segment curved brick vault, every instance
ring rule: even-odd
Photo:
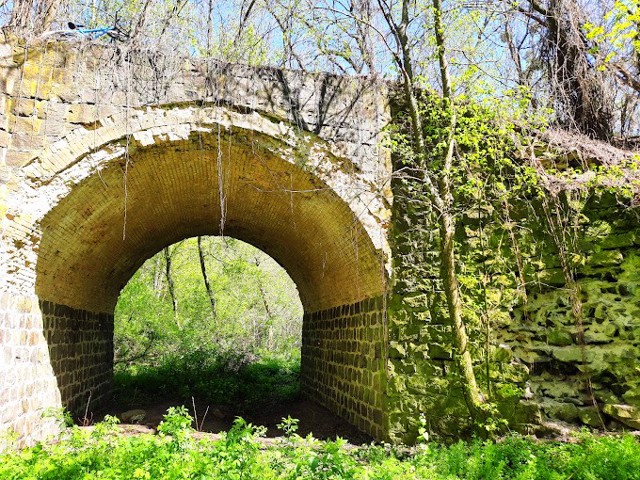
[[[199,127],[197,131],[184,131],[173,140],[158,131],[155,137],[157,143],[142,147],[134,136],[128,149],[120,144],[108,144],[73,167],[83,179],[69,188],[67,194],[40,220],[41,238],[36,266],[36,292],[39,298],[86,311],[112,313],[120,291],[142,263],[165,246],[195,235],[229,235],[253,244],[275,258],[289,273],[298,286],[305,311],[313,312],[338,305],[350,304],[382,293],[385,274],[382,259],[356,215],[334,190],[303,167],[295,164],[295,151],[288,160],[278,156],[278,149],[267,143],[277,140],[253,132],[228,130],[218,126],[210,128]],[[58,184],[42,188],[47,198],[60,188]],[[106,161],[97,163],[103,152]]]
[[[95,408],[110,395],[113,355],[113,312],[121,289],[143,262],[165,246],[194,235],[228,235],[247,241],[269,254],[287,270],[298,287],[304,307],[302,361],[302,388],[308,395],[374,436],[385,437],[383,406],[385,338],[383,299],[389,272],[390,163],[377,138],[387,115],[379,85],[330,77],[239,66],[183,66],[167,85],[149,85],[139,71],[125,83],[132,66],[100,57],[101,48],[77,49],[52,44],[33,47],[9,43],[0,45],[3,82],[3,157],[0,199],[2,226],[0,293],[2,356],[0,363],[0,429],[13,428],[27,444],[55,430],[54,421],[41,416],[48,407],[84,408],[89,397]]]

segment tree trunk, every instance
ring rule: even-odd
[[[562,126],[576,129],[590,137],[605,140],[611,139],[613,130],[613,100],[604,83],[603,76],[590,61],[590,48],[582,28],[586,21],[585,12],[577,0],[549,0],[546,10],[532,0],[531,7],[544,15],[546,30],[540,49],[540,54],[548,71],[554,100],[558,107],[558,120]]]
[[[464,380],[462,387],[466,403],[472,418],[477,419],[481,414],[480,406],[484,403],[484,399],[478,387],[468,346],[468,338],[462,314],[462,305],[456,271],[455,256],[455,219],[452,208],[453,201],[450,178],[454,153],[456,120],[455,115],[451,113],[451,119],[448,148],[444,162],[444,167],[436,185],[427,165],[423,165],[423,180],[438,215],[439,227],[441,239],[441,277],[448,309],[448,314],[453,330],[453,341],[456,352],[456,361]],[[400,51],[394,58],[402,74],[404,91],[411,121],[412,136],[417,157],[425,163],[430,155],[426,148],[422,119],[415,93],[411,46],[406,32],[410,22],[409,7],[410,0],[403,0],[400,24],[396,23],[390,11],[382,12],[394,36]],[[433,0],[434,14],[434,26],[440,73],[444,97],[450,104],[452,99],[442,21],[442,6],[440,0]]]
[[[38,36],[50,28],[53,21],[63,0],[42,0],[36,3],[34,0],[18,0],[13,3],[13,7],[9,23],[9,27],[24,34],[28,32],[33,35]]]
[[[456,271],[455,248],[455,219],[452,213],[452,206],[453,198],[451,186],[452,163],[454,158],[456,115],[451,113],[449,141],[443,169],[439,182],[440,197],[443,207],[440,213],[441,259],[442,279],[449,312],[449,318],[454,331],[454,342],[457,353],[456,359],[461,372],[465,380],[463,391],[472,418],[478,418],[481,413],[480,406],[484,403],[484,399],[477,384],[471,354],[468,348],[468,337],[462,313],[462,305]],[[433,0],[435,37],[444,98],[451,104],[452,98],[442,20],[442,11],[441,0]]]
[[[468,337],[462,313],[462,304],[456,270],[454,234],[455,228],[454,220],[450,214],[442,214],[440,221],[441,253],[441,276],[443,281],[444,291],[448,306],[449,318],[453,328],[456,361],[464,379],[463,390],[464,396],[471,415],[475,420],[481,416],[480,405],[484,403],[484,399],[477,384],[471,354],[468,348]]]
[[[206,268],[206,265],[203,247],[202,244],[202,237],[198,235],[197,241],[198,251],[201,271],[204,283],[210,303],[212,312],[213,319],[214,323],[216,319],[216,302],[214,293],[210,283]]]
[[[9,24],[11,28],[17,31],[22,31],[28,28],[31,24],[31,19],[33,7],[33,0],[17,0],[13,3],[13,7]]]
[[[256,336],[255,340],[258,346],[262,346],[266,334],[268,337],[268,348],[271,348],[273,337],[273,328],[272,324],[273,314],[268,302],[266,293],[263,284],[259,275],[256,278],[259,291],[266,316],[266,321],[261,325],[255,329],[255,334]],[[260,262],[258,258],[254,259],[256,267],[260,267]],[[268,332],[266,331],[265,326],[268,326]]]
[[[153,287],[156,297],[158,298],[162,295],[163,285],[163,278],[165,274],[163,270],[164,263],[162,258],[160,256],[156,256],[154,261],[153,274]]]
[[[146,23],[148,10],[152,3],[151,0],[146,0],[139,15],[130,37],[130,46],[136,45],[140,36],[144,34],[144,28]]]
[[[167,281],[168,290],[170,295],[174,315],[174,319],[179,329],[181,329],[181,326],[178,315],[178,301],[175,292],[175,287],[171,272],[172,262],[171,253],[170,255],[169,247],[165,247],[163,250],[165,261],[165,274]]]
[[[37,23],[34,27],[34,33],[39,34],[50,29],[52,23],[63,0],[46,0],[39,2],[37,12]]]

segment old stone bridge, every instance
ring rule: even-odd
[[[113,312],[121,289],[142,263],[164,247],[185,238],[200,235],[229,235],[253,244],[278,260],[297,284],[303,305],[302,385],[304,393],[378,439],[412,439],[420,411],[434,417],[434,426],[452,396],[446,384],[450,354],[428,346],[447,333],[447,326],[433,320],[433,329],[423,311],[408,316],[409,307],[387,306],[397,253],[389,243],[392,223],[392,163],[380,136],[390,117],[387,86],[379,81],[224,64],[210,61],[171,60],[90,45],[47,44],[27,45],[7,40],[0,45],[0,228],[0,431],[13,430],[28,444],[56,431],[56,420],[42,415],[51,407],[83,408],[90,399],[93,409],[110,394],[113,364]],[[524,425],[535,415],[568,416],[572,419],[597,417],[574,380],[550,368],[535,372],[517,366],[536,363],[545,344],[549,359],[561,360],[573,340],[559,334],[563,342],[548,341],[544,316],[536,324],[545,327],[513,326],[495,341],[511,344],[498,351],[510,366],[514,384],[533,386],[542,410],[526,405],[517,412]],[[618,359],[638,358],[637,342],[614,342]],[[635,391],[636,384],[621,375],[611,382],[623,383],[618,389],[604,388],[613,396]],[[555,381],[564,386],[557,395],[544,388]],[[508,335],[519,330],[528,332],[524,342]],[[626,406],[633,410],[635,400],[629,396]],[[632,248],[634,239],[617,247]],[[526,394],[519,403],[533,402]]]
[[[113,314],[120,290],[142,263],[165,246],[194,235],[228,235],[247,241],[268,253],[284,267],[298,286],[304,309],[304,386],[308,393],[362,429],[383,436],[384,336],[382,297],[388,275],[389,249],[386,232],[390,217],[390,160],[380,144],[380,132],[387,119],[384,86],[371,82],[223,64],[182,62],[158,67],[145,55],[116,58],[114,50],[95,47],[70,49],[68,45],[13,46],[8,43],[0,46],[1,75],[2,213],[2,292],[0,428],[10,427],[26,438],[39,438],[53,429],[52,421],[41,417],[46,407],[79,407],[90,399],[94,407],[110,392],[113,358]]]

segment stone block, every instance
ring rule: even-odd
[[[560,329],[554,329],[547,332],[547,341],[550,345],[559,346],[567,346],[572,344],[573,340],[572,336],[568,331]]]
[[[577,421],[580,417],[580,413],[576,405],[569,403],[564,403],[547,401],[541,404],[541,407],[546,414],[553,419],[572,423]]]
[[[621,264],[624,258],[620,250],[607,250],[599,252],[593,254],[587,258],[587,262],[589,266],[596,267],[604,267],[613,266]]]
[[[552,349],[552,353],[553,357],[563,362],[571,363],[574,362],[581,362],[586,360],[587,354],[585,351],[585,347],[583,346],[573,345],[575,346],[571,346],[557,347]]]
[[[579,417],[580,421],[584,424],[592,427],[599,428],[603,428],[603,421],[598,408],[594,406],[590,406],[586,407],[582,407],[578,409]]]
[[[622,404],[605,404],[603,408],[604,412],[623,424],[635,429],[640,429],[640,408]]]
[[[606,236],[599,244],[601,248],[606,249],[617,249],[623,247],[629,247],[634,245],[638,238],[638,237],[635,231],[616,234],[611,234]]]

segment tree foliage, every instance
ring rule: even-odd
[[[195,351],[242,352],[254,356],[264,353],[296,356],[300,345],[302,310],[296,287],[282,268],[268,256],[255,248],[232,238],[202,237],[199,242],[195,237],[166,248],[143,265],[122,291],[115,313],[115,362],[122,365],[161,362],[163,356],[182,355]],[[203,277],[200,252],[205,263],[210,293]],[[211,296],[215,297],[215,312],[212,308]]]

